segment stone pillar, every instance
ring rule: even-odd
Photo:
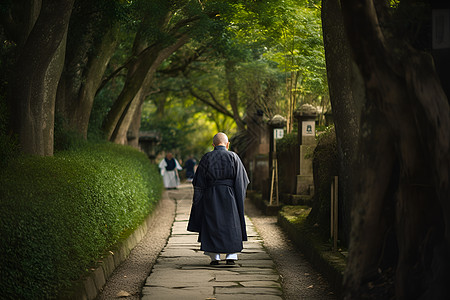
[[[267,127],[267,119],[266,121],[262,110],[252,111],[247,112],[250,117],[246,118],[247,128],[247,135],[246,142],[249,143],[245,153],[245,157],[243,158],[243,162],[247,169],[247,172],[250,179],[250,183],[247,190],[254,190],[262,193],[269,181],[269,157],[270,139]]]
[[[298,122],[298,140],[300,156],[300,173],[297,177],[297,186],[296,191],[297,195],[312,195],[314,187],[312,161],[312,156],[316,145],[315,132],[315,122],[317,115],[317,111],[315,107],[309,104],[305,104],[295,111],[294,115]]]

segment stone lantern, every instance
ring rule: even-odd
[[[160,137],[158,133],[151,131],[141,131],[139,134],[139,146],[142,151],[147,154],[148,157],[153,163],[156,157],[156,146],[160,140]]]
[[[312,161],[312,155],[316,145],[315,121],[317,116],[317,109],[313,106],[309,104],[305,104],[295,111],[294,116],[298,121],[298,142],[300,149],[300,158],[299,175],[297,175],[297,186],[296,191],[297,195],[312,195],[314,187]]]

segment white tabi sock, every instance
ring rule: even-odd
[[[213,261],[218,261],[222,260],[220,258],[220,254],[218,253],[206,252],[205,250],[204,254],[210,256],[212,262]]]
[[[230,254],[226,254],[226,260],[238,260],[238,258],[237,253],[228,253]]]

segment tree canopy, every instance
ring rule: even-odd
[[[17,137],[22,150],[32,154],[52,155],[56,138],[58,147],[64,147],[60,141],[78,135],[82,138],[105,138],[117,143],[137,145],[137,141],[130,141],[127,136],[135,136],[139,128],[144,103],[154,102],[144,110],[145,126],[156,126],[171,113],[177,120],[170,118],[180,131],[192,139],[195,134],[182,128],[192,126],[182,121],[188,119],[187,114],[173,114],[180,106],[191,114],[190,118],[213,131],[223,130],[229,133],[246,130],[247,109],[264,111],[268,118],[288,107],[295,108],[289,95],[300,95],[309,101],[323,97],[326,93],[323,65],[324,61],[321,40],[318,2],[272,1],[172,1],[168,0],[148,1],[97,1],[93,3],[84,0],[64,1],[59,9],[39,0],[29,1],[6,1],[1,6],[2,67],[5,71],[2,79],[3,127],[3,136]],[[42,49],[45,39],[37,37],[33,44],[26,44],[40,24],[51,26],[52,18],[43,19],[45,10],[64,18],[65,26],[59,28],[59,35],[53,37],[56,49],[43,51],[48,57],[33,56],[36,62],[47,59],[45,67],[31,67],[24,53]],[[24,110],[23,81],[35,82],[27,93],[36,95],[39,89],[30,72],[39,72],[41,78],[52,78],[53,93],[43,93],[28,100],[33,110]],[[292,77],[289,88],[284,87],[287,77]],[[30,71],[19,73],[23,66],[30,66]]]

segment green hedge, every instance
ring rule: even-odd
[[[88,145],[75,151],[61,152],[52,157],[22,156],[9,162],[9,166],[0,173],[0,288],[1,298],[12,299],[43,299],[56,298],[60,292],[71,285],[72,281],[80,278],[109,247],[121,239],[125,233],[137,227],[152,210],[161,196],[162,182],[156,166],[151,164],[144,154],[130,147],[106,143],[94,145]]]

